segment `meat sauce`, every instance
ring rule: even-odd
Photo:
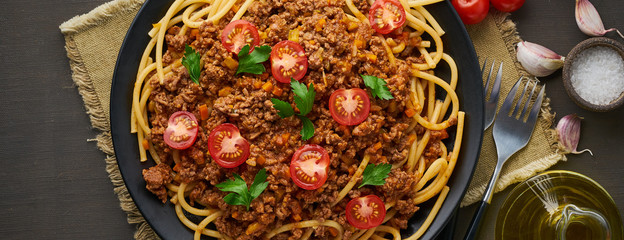
[[[296,117],[280,118],[269,99],[276,98],[292,104],[294,97],[289,85],[278,82],[269,74],[235,74],[236,69],[225,63],[238,57],[227,51],[220,42],[220,33],[234,15],[232,10],[216,25],[206,22],[201,25],[197,34],[178,35],[180,28],[176,26],[169,29],[166,36],[167,50],[163,58],[166,65],[183,56],[185,43],[192,46],[201,54],[202,66],[199,84],[192,82],[186,69],[182,67],[173,69],[174,73],[161,84],[155,75],[149,79],[153,90],[149,98],[149,118],[152,128],[149,138],[164,163],[143,171],[148,189],[166,203],[167,197],[165,185],[174,181],[194,184],[189,196],[190,204],[201,208],[205,206],[221,209],[225,213],[214,222],[218,231],[236,239],[257,239],[267,232],[287,223],[305,220],[333,220],[343,225],[346,239],[356,230],[345,220],[345,206],[350,199],[374,193],[386,202],[396,202],[397,213],[388,224],[406,229],[408,219],[419,209],[408,200],[417,178],[400,168],[391,171],[385,185],[354,188],[336,206],[330,207],[356,170],[365,154],[371,155],[370,163],[397,163],[405,160],[414,134],[422,134],[423,128],[418,126],[410,132],[406,131],[412,120],[404,112],[409,96],[409,64],[423,61],[416,50],[406,50],[398,56],[394,65],[390,64],[380,36],[366,24],[349,20],[343,11],[344,1],[293,0],[258,0],[253,3],[242,18],[254,24],[261,34],[260,45],[273,45],[287,39],[291,30],[299,29],[299,43],[305,50],[309,65],[306,76],[300,81],[308,85],[313,82],[316,93],[313,110],[306,116],[314,122],[315,134],[309,141],[303,141],[299,132],[303,123]],[[366,88],[359,74],[376,76],[385,79],[394,99],[384,100],[370,97],[371,103],[370,114],[363,123],[353,126],[343,126],[334,121],[327,106],[330,95],[337,89]],[[326,183],[318,190],[305,190],[296,186],[290,178],[289,165],[293,154],[300,146],[311,143],[321,145],[329,154],[331,160]],[[210,156],[207,144],[209,132],[221,123],[232,123],[240,129],[241,135],[249,141],[251,154],[247,161],[238,167],[227,169],[216,164]],[[162,140],[169,116],[176,111],[188,111],[200,117],[198,106],[203,104],[209,105],[209,118],[201,121],[196,142],[190,148],[179,151],[180,161],[174,168],[177,172],[176,178],[172,178],[172,149]],[[228,193],[218,190],[214,185],[233,178],[233,173],[239,174],[250,186],[256,173],[263,168],[267,169],[269,186],[259,197],[253,200],[249,211],[243,206],[227,205],[222,198]],[[327,227],[317,227],[314,238],[333,238],[336,233]],[[434,143],[428,146],[424,155],[430,160],[440,156],[439,146]],[[299,238],[305,230],[297,229],[276,235],[277,239]],[[369,4],[364,0],[355,0],[355,4],[362,12],[368,12]],[[261,87],[268,82],[274,87],[269,91]],[[268,60],[264,68],[271,69]],[[431,134],[433,138],[441,134]]]

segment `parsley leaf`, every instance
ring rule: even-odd
[[[295,80],[296,79],[291,79],[291,87],[295,95],[294,98],[295,103],[300,112],[299,114],[295,114],[302,120],[302,125],[301,136],[304,141],[309,139],[313,136],[315,131],[314,126],[311,120],[304,116],[311,112],[313,106],[316,93],[314,89],[314,84],[312,83],[308,86]],[[278,111],[278,115],[282,118],[286,118],[295,115],[294,110],[289,104],[276,98],[272,98],[271,101],[274,105],[272,106]]]
[[[270,182],[266,181],[267,177],[266,173],[266,169],[262,168],[256,175],[252,184],[250,187],[250,194],[252,199],[254,199],[258,197],[267,187],[269,183]]]
[[[248,190],[246,182],[242,179],[240,175],[234,173],[234,180],[229,179],[222,183],[215,185],[220,190],[226,192],[232,192],[224,197],[224,201],[228,204],[233,205],[242,205],[247,207],[248,211],[252,200],[256,198],[266,189],[268,185],[266,173],[266,169],[262,168],[255,176],[254,181]]]
[[[369,164],[365,169],[362,175],[363,176],[362,181],[358,188],[360,188],[366,185],[372,185],[379,186],[385,184],[385,180],[388,176],[391,170],[392,164],[381,164],[377,165],[373,164]]]
[[[315,131],[314,126],[311,120],[308,118],[304,116],[299,116],[303,124],[303,129],[302,127],[301,134],[302,138],[304,141],[309,139],[313,136]]]
[[[199,79],[201,71],[200,60],[201,55],[194,50],[193,48],[188,45],[185,45],[185,51],[184,56],[182,60],[182,66],[183,64],[188,71],[191,79],[191,80],[197,84],[199,84]]]
[[[278,113],[277,114],[282,118],[286,118],[294,115],[295,114],[294,110],[290,104],[281,100],[275,98],[271,98],[271,102],[275,105],[273,106],[277,111],[278,109]]]
[[[365,84],[368,88],[370,91],[373,98],[376,97],[385,100],[395,99],[394,98],[386,85],[387,83],[384,79],[373,76],[367,75],[360,75],[363,79]]]
[[[250,47],[249,45],[245,45],[238,54],[239,65],[236,74],[243,73],[261,74],[265,72],[266,69],[262,63],[268,60],[271,52],[271,47],[267,45],[259,46],[255,47],[253,51],[249,53]]]
[[[307,115],[311,111],[314,101],[315,95],[314,86],[312,82],[308,88],[306,85],[295,80],[291,78],[291,87],[295,95],[294,99],[297,107],[300,111],[300,115],[303,116]]]

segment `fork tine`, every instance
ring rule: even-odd
[[[523,77],[520,77],[509,92],[499,111],[499,116],[501,116],[500,113],[501,111],[503,114],[504,115],[509,115],[509,113],[511,109],[515,95],[522,81]]]
[[[497,102],[498,100],[500,89],[502,77],[503,63],[502,61],[501,61],[495,80],[492,90],[490,94],[490,101]]]
[[[527,120],[527,124],[531,124],[533,125],[536,121],[540,111],[544,95],[545,89],[545,85],[543,85],[537,98],[532,108],[528,118]]]
[[[516,104],[512,114],[511,116],[514,117],[520,113],[521,114],[519,111],[523,103],[523,101],[529,85],[530,85],[531,80],[529,79],[526,83],[522,92]],[[527,104],[530,103],[530,97],[527,102]]]
[[[483,76],[484,71],[487,64],[487,58],[486,58],[483,63],[483,65],[481,69],[481,76]]]
[[[493,60],[491,65],[490,70],[488,73],[487,79],[486,83],[484,87],[484,97],[487,97],[487,93],[489,88],[491,76],[493,71],[494,67],[495,60]],[[490,99],[492,99],[491,96]]]
[[[527,99],[527,101],[521,113],[520,119],[524,119],[525,117],[529,115],[529,112],[527,112],[528,108],[529,108],[530,102],[536,90],[538,83],[538,81],[537,80],[533,86],[532,90],[531,90]]]

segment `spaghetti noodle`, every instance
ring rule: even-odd
[[[407,221],[418,209],[417,205],[438,196],[434,206],[421,227],[406,239],[418,239],[433,221],[449,190],[447,183],[456,164],[463,134],[464,113],[459,110],[459,100],[455,90],[458,78],[457,67],[451,56],[443,52],[441,37],[444,31],[424,6],[441,0],[400,0],[397,4],[405,10],[405,28],[388,34],[376,33],[365,12],[378,2],[362,0],[294,1],[268,0],[176,0],[148,35],[152,38],[146,47],[140,62],[132,98],[131,131],[137,134],[141,161],[147,161],[148,153],[158,165],[143,172],[147,187],[164,201],[171,201],[181,222],[193,232],[196,240],[203,235],[226,239],[267,238],[301,238],[358,239],[401,239],[399,230],[406,227]],[[238,65],[237,55],[227,51],[221,43],[219,36],[227,24],[240,19],[250,22],[258,28],[260,45],[271,45],[287,39],[301,44],[306,51],[308,71],[301,81],[307,85],[313,83],[317,92],[310,118],[316,128],[315,136],[307,142],[325,146],[332,159],[327,171],[327,182],[318,190],[305,190],[292,183],[288,163],[296,148],[305,144],[294,127],[301,124],[297,118],[279,119],[268,98],[275,97],[292,101],[294,94],[288,91],[289,85],[278,82],[271,74],[234,74]],[[351,126],[339,125],[329,115],[327,99],[332,92],[340,88],[364,88],[360,74],[373,75],[384,78],[394,99],[388,100],[371,99],[371,112],[364,122]],[[242,166],[226,169],[216,164],[206,145],[210,131],[225,121],[241,128],[241,135],[250,142],[250,156]],[[214,186],[238,173],[248,184],[261,167],[267,169],[269,187],[252,203],[250,212],[242,206],[229,205],[222,199],[226,195]],[[345,209],[348,201],[368,194],[376,195],[384,200],[387,213],[380,226],[359,230],[345,220]],[[178,150],[167,145],[164,136],[168,116],[180,110],[190,112],[199,119],[197,139],[190,148]],[[392,169],[384,185],[372,187],[356,187],[368,165],[391,163]],[[182,60],[185,44],[200,53],[201,74],[197,83],[192,82]],[[449,67],[452,76],[448,82],[435,75],[435,69],[443,59]],[[455,140],[448,149],[443,140],[451,132],[455,132]],[[436,95],[445,95],[444,99],[436,99]],[[443,94],[435,93],[442,88]]]

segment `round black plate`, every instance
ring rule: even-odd
[[[147,0],[135,18],[125,38],[118,57],[112,83],[110,109],[110,118],[112,135],[117,161],[126,185],[135,203],[147,221],[162,239],[192,239],[192,232],[179,221],[172,204],[168,202],[164,204],[145,188],[145,184],[140,171],[153,165],[150,161],[143,163],[139,162],[138,146],[135,135],[130,133],[130,116],[132,91],[141,55],[150,38],[147,33],[152,27],[166,12],[168,7],[174,1],[163,1]],[[441,231],[460,202],[467,188],[476,165],[482,140],[483,118],[483,100],[482,83],[477,58],[471,41],[461,21],[448,0],[426,7],[447,33],[442,37],[444,44],[444,51],[453,57],[458,65],[459,77],[458,91],[461,105],[460,109],[466,112],[466,118],[463,143],[458,162],[449,183],[450,191],[440,211],[428,230],[421,239],[434,239]],[[424,220],[433,205],[435,198],[421,205],[419,210],[410,221],[408,229],[401,232],[406,236],[416,231]],[[449,70],[441,63],[435,73],[447,80]]]

